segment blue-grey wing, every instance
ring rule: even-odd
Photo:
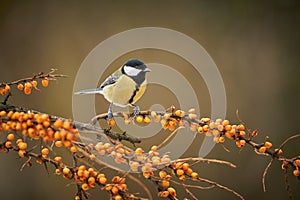
[[[110,75],[112,76],[110,76],[107,78],[105,80],[100,86],[101,89],[102,87],[102,89],[106,86],[113,84],[118,80],[120,76]]]

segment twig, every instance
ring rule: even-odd
[[[244,197],[235,191],[231,189],[216,182],[206,179],[199,177],[198,179],[201,181],[214,185],[220,188],[230,192],[237,196],[238,197],[242,200],[245,200]]]
[[[179,127],[175,129],[165,140],[158,145],[157,144],[157,149],[159,149],[167,142],[176,134],[179,129],[183,128],[184,127]]]
[[[50,78],[54,80],[57,78],[59,78],[64,77],[62,78],[68,77],[68,76],[60,74],[55,74],[53,73],[57,71],[57,69],[51,69],[50,72],[46,73],[41,72],[31,77],[24,78],[17,80],[5,83],[0,83],[0,87],[4,87],[6,85],[16,85],[20,83],[25,83],[23,82],[31,81],[39,79]]]
[[[265,169],[263,173],[262,181],[263,187],[263,191],[266,192],[266,189],[265,178],[269,169],[270,168],[272,163],[273,163],[274,159],[275,158],[272,158],[269,163]]]

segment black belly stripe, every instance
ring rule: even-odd
[[[133,104],[132,103],[134,99],[134,98],[139,90],[138,86],[136,86],[136,88],[133,93],[133,94],[129,100],[129,104]]]

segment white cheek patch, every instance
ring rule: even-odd
[[[127,74],[129,76],[137,76],[142,70],[134,68],[135,67],[128,66],[124,66],[124,70],[125,74]]]

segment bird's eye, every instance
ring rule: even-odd
[[[136,67],[126,66],[125,64],[124,69],[125,74],[127,74],[129,76],[136,76],[143,70],[139,69],[135,68]]]

